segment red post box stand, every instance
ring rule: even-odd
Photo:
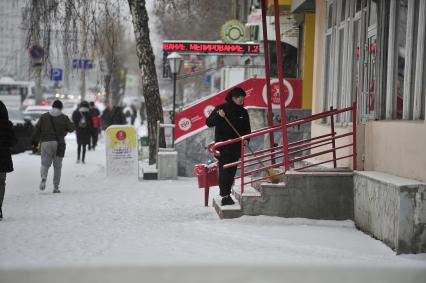
[[[218,165],[217,163],[213,163],[208,165],[206,164],[198,164],[194,166],[194,171],[193,169],[194,174],[198,177],[198,184],[199,188],[204,188],[204,202],[205,206],[208,206],[209,192],[210,187],[218,185]]]

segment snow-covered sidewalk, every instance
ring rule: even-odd
[[[139,181],[135,178],[106,178],[105,173],[105,151],[102,143],[95,151],[87,151],[86,164],[76,164],[76,148],[75,141],[72,136],[68,139],[61,183],[62,194],[52,194],[52,171],[49,172],[48,186],[45,192],[38,191],[40,158],[27,152],[14,156],[15,172],[8,174],[4,204],[5,219],[0,222],[0,270],[90,266],[190,266],[194,265],[277,266],[299,265],[304,266],[320,265],[331,266],[340,265],[378,267],[426,269],[426,254],[398,256],[384,244],[357,230],[352,221],[319,221],[304,219],[289,219],[263,216],[224,220],[218,218],[213,208],[203,207],[203,191],[197,188],[196,178],[180,178],[176,181]],[[210,196],[218,194],[214,189]]]

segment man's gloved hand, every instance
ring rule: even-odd
[[[225,110],[221,109],[217,111],[218,115],[222,117],[222,118],[226,116],[224,111]]]

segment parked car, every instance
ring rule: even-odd
[[[24,118],[23,114],[18,110],[9,110],[9,118],[13,125],[13,129],[16,136],[18,140],[17,144],[11,149],[12,153],[18,153],[34,149],[31,141],[31,136],[33,132],[34,128],[33,123],[29,120]]]
[[[33,106],[28,106],[22,113],[23,115],[26,119],[30,119],[33,123],[35,125],[42,114],[43,114],[51,110],[52,109],[51,106],[32,105]]]

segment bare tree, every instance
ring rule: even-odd
[[[45,51],[44,61],[48,61],[51,30],[59,26],[63,27],[63,44],[64,48],[63,55],[65,60],[69,61],[69,54],[75,53],[79,49],[85,56],[88,52],[88,43],[92,42],[92,48],[99,47],[97,41],[101,42],[98,28],[100,24],[96,24],[102,4],[105,8],[106,3],[116,3],[115,7],[122,5],[126,0],[97,0],[93,1],[77,0],[62,1],[58,0],[31,0],[27,20],[28,31],[27,42],[28,48],[36,43],[41,45]],[[159,91],[153,51],[149,37],[148,18],[145,0],[127,0],[131,12],[136,41],[136,52],[138,57],[143,87],[143,93],[147,110],[148,132],[150,144],[149,164],[156,163],[156,143],[157,121],[163,122],[163,113]],[[118,39],[110,34],[104,34],[108,40],[111,39],[113,44],[103,46],[102,54],[110,59],[110,75],[106,77],[105,84],[107,90],[115,92],[113,85],[117,85],[119,77],[123,77],[123,72],[116,73],[117,67],[117,56],[113,55],[109,56],[115,47]],[[160,145],[165,146],[164,132],[160,134]],[[78,42],[80,47],[70,41]],[[70,37],[70,30],[74,32]],[[84,78],[82,86],[84,88]]]
[[[150,33],[148,25],[149,20],[145,0],[128,0],[129,5],[132,16],[134,30],[136,41],[136,49],[139,60],[139,65],[142,77],[143,93],[145,100],[146,108],[147,112],[148,130],[150,151],[149,156],[149,163],[152,164],[156,162],[156,143],[157,121],[163,122],[163,113],[159,91],[157,74],[155,64],[155,57],[153,52],[149,34]],[[165,144],[164,133],[160,134],[160,145],[164,147]]]

